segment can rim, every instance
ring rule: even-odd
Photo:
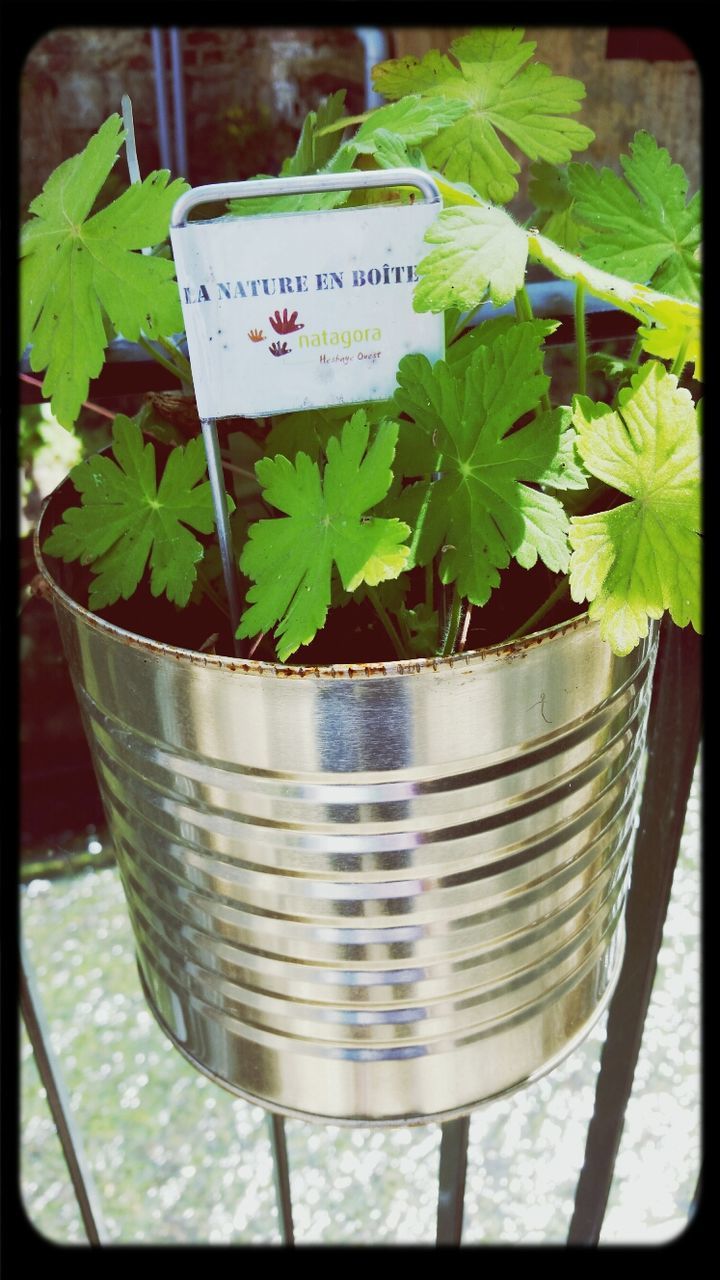
[[[464,651],[446,656],[328,664],[292,664],[207,653],[151,639],[110,622],[82,605],[65,591],[54,578],[41,550],[41,530],[50,503],[69,480],[67,475],[61,483],[45,500],[33,533],[33,545],[36,562],[51,597],[90,627],[115,640],[159,657],[166,656],[196,665],[265,676],[274,675],[280,678],[303,678],[310,676],[321,678],[393,677],[466,668],[492,660],[507,660],[523,656],[529,651],[569,633],[581,630],[599,631],[599,622],[590,618],[587,610],[577,616],[514,640],[508,640],[490,646]]]

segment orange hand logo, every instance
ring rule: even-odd
[[[295,332],[304,327],[304,325],[296,323],[298,312],[294,311],[288,319],[287,307],[281,315],[278,309],[273,315],[269,317],[269,321],[276,333],[281,334],[285,334]]]
[[[248,332],[249,338],[252,342],[257,343],[265,340],[262,330],[257,329],[253,329]]]

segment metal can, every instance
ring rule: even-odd
[[[199,1069],[240,1096],[287,1115],[365,1125],[448,1119],[549,1071],[588,1033],[612,994],[623,952],[623,923],[657,631],[624,658],[615,657],[586,616],[509,644],[443,659],[322,667],[278,666],[161,645],[114,626],[80,607],[55,581],[38,548],[37,555],[55,608],[89,739],[133,926],[140,975],[149,1005],[170,1039]]]

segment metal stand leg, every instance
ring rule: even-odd
[[[610,1007],[593,1114],[588,1131],[584,1163],[578,1183],[568,1244],[598,1244],[648,1008],[699,746],[701,725],[700,638],[688,628],[680,630],[666,620],[662,627],[649,722],[647,775],[643,795],[626,916],[627,945],[619,982]]]
[[[462,1233],[470,1116],[468,1115],[442,1124],[436,1240],[436,1245],[460,1245]]]
[[[97,1191],[83,1152],[79,1136],[74,1124],[66,1091],[50,1043],[49,1036],[31,967],[21,946],[20,967],[20,988],[21,1010],[41,1078],[46,1091],[48,1103],[55,1123],[77,1199],[83,1222],[90,1244],[99,1245],[109,1243]]]
[[[284,1121],[279,1115],[268,1114],[273,1157],[273,1170],[282,1238],[284,1245],[294,1245],[294,1232],[288,1159]]]

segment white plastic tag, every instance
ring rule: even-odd
[[[435,201],[406,205],[373,205],[330,211],[241,217],[229,221],[193,222],[171,228],[171,236],[198,408],[201,418],[260,417],[285,412],[391,398],[395,388],[398,362],[407,353],[424,353],[432,362],[444,356],[443,315],[415,313],[412,303],[417,264],[428,251],[423,236],[439,211]]]

